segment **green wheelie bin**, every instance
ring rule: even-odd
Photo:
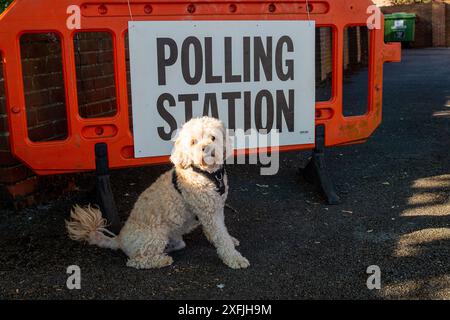
[[[412,13],[395,13],[391,14],[385,14],[385,42],[413,42],[415,38],[415,23],[416,15]]]

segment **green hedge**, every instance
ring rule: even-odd
[[[431,3],[432,0],[391,0],[392,4],[397,5],[411,4],[418,3]]]
[[[4,11],[7,7],[13,0],[0,0],[0,13]]]

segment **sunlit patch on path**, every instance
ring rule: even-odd
[[[427,228],[407,234],[401,236],[398,242],[394,255],[398,257],[416,256],[419,255],[425,246],[428,250],[431,247],[436,250],[449,250],[443,242],[450,240],[450,228]]]
[[[450,275],[443,275],[443,276],[423,278],[424,279],[416,279],[412,280],[395,282],[385,286],[381,289],[382,296],[392,299],[415,299],[419,296],[423,298],[434,299],[448,299],[450,292]]]
[[[422,178],[415,181],[412,186],[413,194],[408,200],[408,209],[404,211],[401,215],[405,217],[408,216],[445,216],[450,215],[450,203],[449,199],[450,195],[450,175],[447,174],[438,176]]]

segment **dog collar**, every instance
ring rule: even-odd
[[[225,167],[221,166],[218,170],[212,173],[199,169],[198,167],[192,166],[193,171],[197,173],[201,174],[207,178],[211,181],[215,183],[216,187],[216,191],[222,196],[225,192],[225,185],[224,181],[225,171]]]
[[[225,168],[226,167],[222,166],[218,170],[212,173],[199,169],[198,167],[192,166],[193,171],[204,176],[215,184],[216,188],[216,191],[222,196],[225,192],[225,185],[224,180],[225,172]],[[181,194],[181,191],[178,185],[178,179],[177,175],[176,170],[173,170],[172,177],[172,182],[177,192]]]
[[[172,173],[172,181],[173,185],[176,190],[180,195],[182,194],[180,189],[178,185],[178,179],[177,174],[175,168]]]

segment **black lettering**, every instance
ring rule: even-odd
[[[251,92],[249,91],[245,91],[244,94],[244,131],[246,132],[251,129]]]
[[[241,92],[225,92],[223,93],[222,94],[222,99],[224,100],[228,100],[228,123],[229,121],[228,127],[229,129],[234,130],[236,129],[236,119],[235,121],[236,116],[235,112],[236,108],[236,100],[241,98]]]
[[[203,111],[203,116],[210,116],[214,118],[219,118],[218,111],[218,107],[216,95],[215,93],[206,93],[205,96]]]
[[[184,79],[187,83],[191,85],[195,85],[199,83],[202,77],[203,69],[203,56],[201,43],[198,38],[192,36],[187,38],[183,41],[181,53],[181,58],[182,72]],[[190,48],[192,44],[194,49],[195,65],[194,70],[194,74],[195,75],[191,76],[190,63]]]
[[[274,103],[272,95],[269,90],[261,90],[257,95],[255,99],[255,125],[258,132],[261,130],[266,130],[265,133],[269,133],[272,129],[273,124],[274,120]],[[267,120],[265,127],[262,122],[262,114],[263,102],[262,104],[263,99],[266,100]]]
[[[199,97],[199,95],[197,94],[181,94],[179,95],[178,96],[178,101],[180,102],[184,102],[185,106],[185,121],[187,122],[193,118],[193,103],[194,101],[198,101]]]
[[[272,37],[267,37],[266,46],[266,51],[264,48],[261,37],[254,37],[254,81],[260,81],[260,65],[262,65],[264,71],[265,77],[268,81],[272,81]]]
[[[232,38],[230,37],[225,37],[224,43],[225,51],[225,83],[241,82],[241,76],[239,75],[233,75],[232,60]]]
[[[285,64],[287,68],[286,74],[283,70],[283,48],[286,43],[287,47],[287,52],[293,52],[294,48],[293,43],[291,38],[287,36],[281,37],[276,46],[275,59],[276,72],[278,77],[281,81],[294,80],[294,61],[290,59],[286,60]]]
[[[285,95],[283,90],[277,90],[276,93],[277,117],[277,122],[276,126],[281,134],[283,126],[282,122],[283,116],[284,118],[289,132],[294,132],[294,103],[295,91],[291,89],[289,92],[289,103],[287,103]]]
[[[173,39],[169,38],[157,38],[157,53],[158,75],[158,85],[166,85],[166,67],[172,65],[176,62],[178,55],[178,49],[176,43]],[[169,57],[166,58],[165,53],[165,48],[167,45],[169,48]]]
[[[243,60],[244,78],[244,82],[249,82],[251,81],[250,74],[251,74],[250,67],[251,64],[250,59],[250,37],[244,37],[243,42],[244,40],[243,47],[243,56],[244,56]]]
[[[170,127],[169,132],[165,132],[163,127],[157,127],[158,134],[160,138],[166,141],[170,141],[172,137],[173,132],[177,129],[177,124],[175,118],[166,110],[164,106],[164,102],[167,101],[170,107],[175,107],[175,100],[173,96],[167,93],[163,93],[165,94],[160,95],[157,101],[157,110],[162,119],[164,119]]]
[[[210,37],[206,37],[205,40],[205,65],[206,79],[206,83],[222,83],[222,77],[213,75],[213,69],[212,48],[212,38]]]

